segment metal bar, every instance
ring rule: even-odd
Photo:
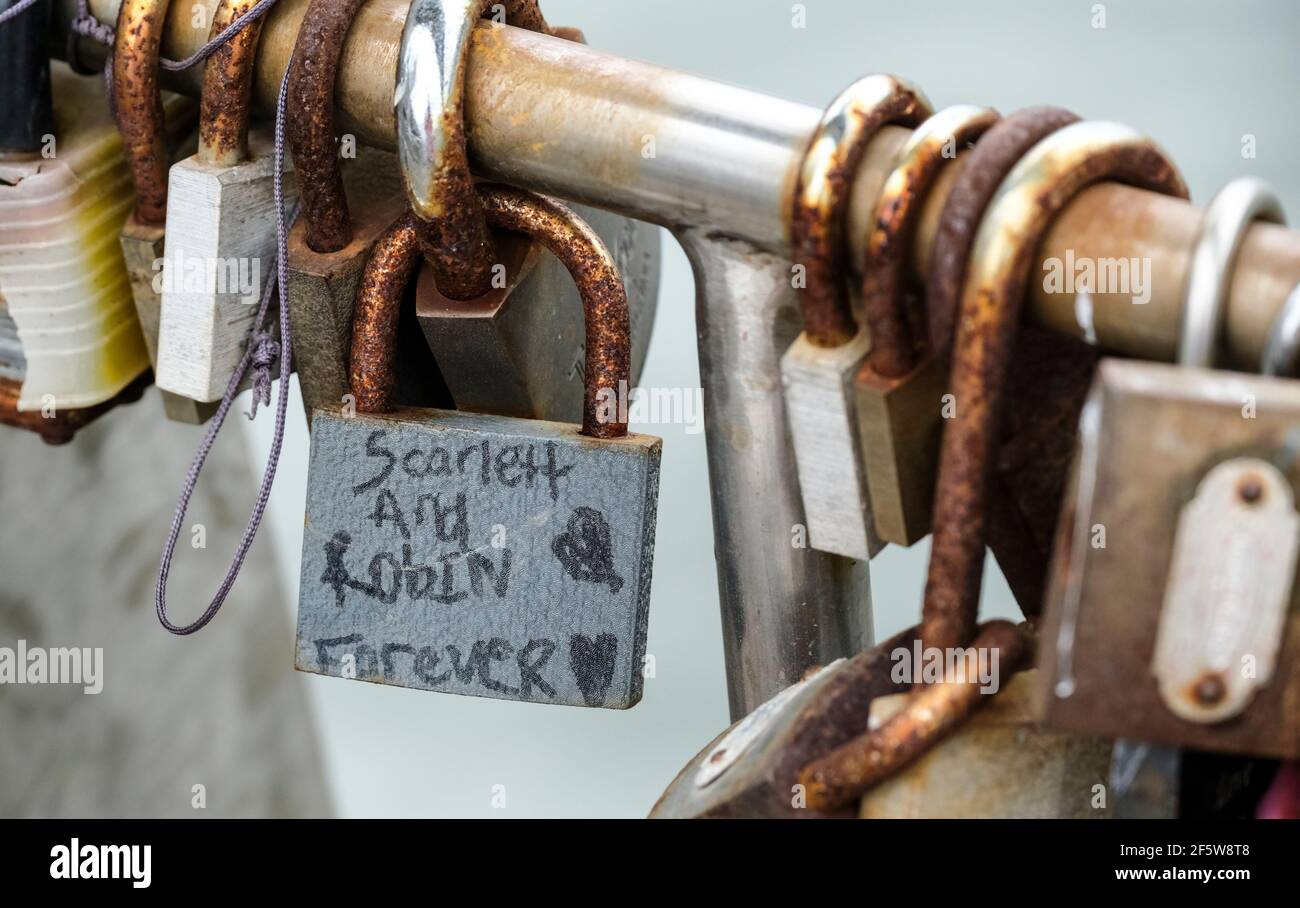
[[[472,164],[485,176],[668,226],[676,232],[694,261],[700,296],[701,367],[711,428],[708,440],[733,712],[745,712],[789,680],[797,666],[826,661],[847,652],[868,622],[857,582],[839,582],[844,563],[793,548],[777,553],[803,515],[789,494],[793,472],[773,347],[779,283],[789,284],[788,214],[798,164],[821,111],[523,30],[483,26],[475,30],[465,98]],[[1090,309],[1077,313],[1073,294],[1052,294],[1035,279],[1027,309],[1037,321],[1123,354],[1172,360],[1177,344],[1181,296],[1201,211],[1186,203],[1113,183],[1085,191],[1057,218],[1040,250],[1041,259],[1138,257],[1150,261],[1150,301],[1135,306],[1129,294],[1093,294]],[[389,149],[395,146],[394,90],[401,33],[409,0],[371,0],[360,11],[344,47],[337,85],[340,126],[366,143]],[[1255,369],[1286,296],[1300,281],[1300,233],[1262,223],[1251,230],[1243,246],[1228,308],[1227,362]],[[253,101],[262,112],[270,111],[308,0],[282,0],[267,18],[258,52]],[[889,126],[871,144],[854,187],[850,235],[865,237],[880,189],[908,130]],[[923,209],[912,260],[914,276],[924,280],[941,207],[963,163],[960,158],[939,178]],[[164,51],[171,59],[187,56],[207,37],[183,4],[174,4],[165,29]],[[76,0],[56,0],[55,53],[60,53]],[[176,76],[169,87],[197,97],[199,72]],[[89,0],[100,20],[115,21],[119,0]],[[81,41],[83,60],[103,59],[103,49]],[[850,248],[860,268],[861,243]],[[757,346],[750,331],[766,332]]]
[[[470,62],[467,104],[473,160],[481,174],[673,227],[703,227],[788,256],[787,215],[797,162],[821,111],[515,28],[484,27],[478,29]],[[1087,190],[1061,214],[1042,247],[1042,259],[1138,257],[1151,259],[1151,300],[1135,306],[1127,294],[1094,294],[1091,320],[1098,344],[1119,353],[1172,361],[1177,340],[1181,293],[1201,212],[1192,205],[1114,183]],[[371,0],[361,10],[346,43],[338,81],[341,126],[366,143],[392,150],[396,133],[392,106],[400,38],[408,0]],[[1300,232],[1261,223],[1246,238],[1231,292],[1227,335],[1230,362],[1254,368],[1288,293],[1300,282]],[[259,49],[254,101],[262,112],[270,111],[308,0],[283,0],[268,16]],[[853,235],[865,235],[878,191],[907,130],[891,126],[871,145],[855,188]],[[1036,280],[1028,308],[1038,322],[1083,337],[1072,294],[1051,294]],[[923,279],[942,203],[963,162],[959,159],[941,178],[930,195],[917,236],[913,271]],[[166,25],[164,52],[173,59],[190,54],[207,36],[182,4],[175,4]],[[54,50],[59,55],[76,0],[56,0]],[[168,86],[197,97],[201,73],[199,68],[172,78]],[[91,0],[90,7],[100,20],[114,22],[120,0]],[[80,47],[87,63],[103,60],[104,49],[83,38]]]

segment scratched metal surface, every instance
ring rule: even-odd
[[[303,671],[426,690],[493,698],[589,707],[630,708],[641,698],[661,441],[641,434],[610,442],[583,438],[576,426],[442,411],[410,411],[384,416],[352,416],[318,410],[313,422],[298,620],[297,667]]]

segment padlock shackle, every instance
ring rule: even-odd
[[[981,136],[953,183],[943,207],[935,234],[926,284],[926,306],[931,352],[945,366],[951,355],[955,326],[972,246],[984,214],[1002,182],[1018,162],[1034,145],[1054,132],[1081,120],[1073,111],[1046,105],[1022,108],[1000,121]]]
[[[122,0],[117,19],[112,65],[112,103],[123,144],[123,150],[132,174],[136,195],[134,218],[142,224],[158,227],[165,223],[170,155],[166,143],[165,123],[159,86],[159,67],[163,29],[170,0]]]
[[[585,348],[583,434],[592,438],[613,439],[627,436],[626,410],[630,388],[631,355],[630,320],[626,291],[612,255],[595,232],[569,208],[553,200],[511,187],[493,185],[480,188],[485,215],[492,227],[525,234],[543,245],[566,267],[579,289],[585,316]],[[358,413],[384,413],[392,411],[397,327],[403,293],[420,255],[416,218],[408,211],[379,239],[363,273],[355,307],[349,384]]]
[[[205,63],[200,102],[198,159],[213,166],[230,167],[249,159],[248,138],[252,83],[257,51],[263,20],[259,18],[250,22],[217,49]],[[212,18],[210,36],[214,39],[257,4],[258,0],[221,0]]]
[[[464,91],[470,41],[475,25],[501,0],[413,0],[406,19],[401,42],[395,100],[398,154],[411,209],[416,217],[422,249],[434,272],[439,291],[452,300],[471,300],[489,291],[497,253],[469,166],[464,119]],[[510,25],[549,32],[536,0],[504,0],[506,18]]]
[[[1000,116],[994,109],[960,104],[938,112],[917,127],[899,153],[881,191],[874,218],[866,239],[867,247],[861,293],[864,318],[871,342],[867,365],[882,378],[901,378],[913,370],[920,360],[921,338],[914,337],[907,310],[906,285],[915,231],[929,192],[944,166],[997,122]]]
[[[1266,182],[1254,177],[1240,177],[1229,182],[1217,193],[1205,209],[1194,248],[1184,291],[1180,325],[1178,359],[1179,365],[1207,369],[1215,368],[1222,355],[1228,295],[1238,255],[1248,231],[1257,220],[1285,226],[1286,220],[1281,200]]]
[[[990,698],[983,690],[988,681],[977,672],[956,678],[946,677],[938,683],[914,691],[901,711],[876,729],[869,730],[805,766],[797,777],[807,794],[807,808],[827,812],[846,806],[929,751]],[[986,623],[970,645],[983,664],[995,665],[998,690],[1005,688],[1012,675],[1031,661],[1032,648],[1023,631],[1009,621],[997,620]],[[920,674],[920,667],[913,664],[913,674]]]
[[[326,254],[340,251],[352,241],[353,233],[336,142],[336,121],[334,97],[337,70],[346,38],[358,10],[367,0],[311,0],[294,45],[289,75],[286,130],[296,171],[307,244],[316,253]]]
[[[1034,145],[1003,180],[980,225],[966,273],[952,364],[950,389],[957,411],[944,428],[934,500],[933,535],[920,634],[924,646],[945,649],[967,645],[975,630],[987,533],[989,489],[1005,403],[1008,366],[1015,346],[1022,307],[1039,243],[1056,215],[1084,189],[1102,181],[1114,181],[1185,199],[1188,191],[1175,166],[1158,146],[1129,127],[1113,123],[1082,121],[1054,132]]]
[[[882,126],[893,125],[915,127],[931,114],[931,105],[922,91],[899,77],[877,73],[858,80],[832,101],[813,133],[800,164],[790,215],[789,227],[794,265],[804,267],[806,283],[799,295],[804,331],[816,347],[838,347],[852,340],[858,331],[847,289],[846,224],[854,179],[870,142]]]

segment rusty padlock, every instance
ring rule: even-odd
[[[945,165],[998,121],[998,114],[989,108],[958,106],[943,110],[920,125],[899,152],[881,194],[868,236],[862,287],[863,309],[871,345],[869,354],[854,378],[858,430],[875,530],[882,540],[907,547],[928,534],[947,380],[941,361],[929,353],[923,332],[915,330],[919,320],[910,302],[906,274],[924,199]]]
[[[1082,419],[1073,486],[1063,510],[1044,626],[1040,698],[1046,720],[1055,727],[1205,751],[1288,758],[1300,757],[1300,721],[1294,707],[1300,695],[1300,614],[1296,607],[1295,574],[1300,531],[1294,496],[1300,484],[1300,382],[1215,371],[1222,343],[1223,317],[1237,251],[1254,220],[1282,222],[1281,206],[1271,191],[1254,179],[1229,183],[1207,209],[1185,293],[1179,366],[1111,360],[1103,361]]]
[[[447,221],[440,198],[456,198],[469,209],[452,220],[466,222],[430,244],[417,282],[416,315],[458,409],[572,422],[580,418],[583,354],[581,308],[575,287],[561,261],[529,238],[505,233],[492,237],[481,231],[481,215],[474,215],[462,117],[466,60],[473,28],[494,6],[490,0],[431,0],[414,4],[404,30],[398,90],[399,146],[411,205],[416,214],[432,224]],[[653,323],[658,288],[660,239],[658,228],[598,209],[574,206],[575,212],[595,230],[615,256],[627,288],[632,324],[632,383],[639,376]],[[582,41],[577,30],[548,28],[534,0],[515,0],[504,7],[506,23]],[[437,91],[426,83],[437,72]]]
[[[1083,188],[1102,179],[1114,179],[1176,194],[1186,193],[1180,178],[1159,148],[1124,126],[1102,123],[1079,123],[1057,130],[1033,146],[1008,175],[982,220],[965,277],[952,369],[951,389],[958,411],[945,423],[935,495],[934,532],[919,638],[918,659],[937,654],[943,670],[938,680],[914,675],[907,680],[922,684],[896,714],[882,724],[807,766],[801,774],[812,806],[830,810],[855,799],[917,759],[984,702],[981,673],[970,671],[963,657],[969,652],[1012,671],[1029,660],[1028,645],[1021,630],[1001,621],[976,628],[989,509],[989,482],[995,470],[994,456],[1006,406],[1007,373],[1029,275],[1040,238],[1055,215]]]
[[[199,153],[171,167],[166,200],[167,243],[165,252],[156,380],[160,388],[201,403],[219,401],[242,357],[263,290],[273,269],[276,240],[276,215],[273,193],[275,159],[272,138],[261,130],[248,130],[251,84],[261,24],[255,19],[217,50],[206,62],[200,108]],[[257,0],[221,0],[210,27],[214,37],[254,8]],[[287,202],[292,205],[295,194],[290,183],[286,185]]]
[[[363,276],[353,331],[351,379],[358,412],[319,409],[314,416],[297,637],[297,667],[301,670],[421,689],[497,698],[594,707],[629,708],[641,697],[661,445],[660,439],[628,434],[616,398],[631,369],[626,298],[612,259],[600,240],[565,207],[513,188],[483,188],[482,207],[494,225],[535,237],[564,261],[582,290],[587,328],[583,427],[449,411],[392,409],[392,355],[400,299],[419,255],[418,220],[405,215],[377,244]]]
[[[312,0],[301,23],[290,68],[287,111],[287,132],[300,185],[301,215],[289,234],[287,293],[293,330],[294,361],[308,418],[314,408],[341,405],[348,390],[348,358],[351,341],[352,310],[362,270],[376,241],[405,209],[400,172],[394,155],[361,146],[347,169],[342,166],[336,138],[334,88],[338,64],[351,23],[365,0]],[[363,202],[350,210],[348,197]]]
[[[871,349],[872,339],[856,322],[845,276],[846,222],[850,184],[870,141],[880,127],[889,124],[916,126],[931,113],[929,102],[919,90],[892,75],[871,75],[853,84],[830,105],[813,136],[801,164],[792,213],[791,230],[796,268],[803,267],[806,281],[800,296],[804,330],[781,359],[781,373],[810,547],[858,559],[867,559],[882,547],[873,522],[852,388],[855,375]]]

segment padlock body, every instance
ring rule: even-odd
[[[581,418],[585,334],[583,308],[578,290],[564,265],[544,248],[502,235],[497,243],[504,284],[478,300],[466,303],[447,299],[438,293],[430,268],[421,269],[416,311],[424,334],[459,410],[577,423]],[[604,241],[619,269],[628,297],[632,347],[632,384],[638,380],[647,352],[657,306],[661,241],[659,228],[591,207],[570,205]]]
[[[629,708],[641,698],[661,448],[661,440],[637,434],[609,442],[583,437],[575,426],[434,410],[405,410],[382,416],[349,416],[338,410],[319,410],[313,419],[296,651],[298,670],[418,689],[493,698],[589,707]]]
[[[871,347],[862,331],[851,342],[835,348],[817,347],[802,333],[782,357],[780,368],[810,546],[817,550],[866,561],[883,547],[873,520],[874,505],[869,491],[852,384]]]
[[[1300,617],[1292,567],[1276,563],[1295,534],[1266,528],[1258,543],[1238,544],[1252,525],[1225,533],[1242,517],[1226,511],[1205,521],[1198,492],[1217,465],[1243,460],[1291,462],[1288,437],[1300,423],[1300,384],[1292,381],[1136,362],[1103,360],[1081,423],[1080,444],[1056,542],[1039,653],[1041,674],[1038,695],[1042,715],[1054,728],[1202,750],[1296,759],[1300,753]],[[1230,720],[1210,715],[1198,722],[1171,703],[1161,683],[1181,673],[1195,677],[1200,671],[1227,672],[1228,694],[1244,679],[1252,688]],[[1267,599],[1281,596],[1275,615],[1278,631],[1259,641],[1252,636],[1269,619]],[[1164,633],[1190,634],[1191,645],[1160,648],[1161,624],[1171,619]],[[1179,538],[1201,548],[1173,571]],[[1186,564],[1206,573],[1187,585]],[[1294,489],[1298,477],[1293,467],[1285,476]],[[1187,519],[1204,521],[1188,534]]]
[[[132,294],[141,331],[148,349],[151,364],[156,365],[159,328],[161,313],[161,292],[155,285],[159,275],[158,264],[165,258],[165,227],[140,223],[132,213],[121,230],[120,241],[130,280]],[[216,413],[216,403],[201,403],[160,389],[164,413],[170,421],[196,425],[204,423]]]
[[[942,431],[944,400],[948,377],[935,359],[925,356],[909,374],[898,378],[881,377],[865,364],[856,377],[855,394],[863,464],[876,532],[883,541],[908,547],[929,534]]]
[[[315,408],[341,407],[347,394],[353,306],[361,276],[375,242],[403,211],[406,203],[395,155],[362,146],[355,161],[347,162],[343,171],[346,194],[351,201],[352,241],[341,250],[327,253],[314,252],[307,243],[307,223],[302,217],[295,223],[288,240],[287,298],[289,303],[293,337],[294,362],[309,420]]]
[[[156,377],[158,387],[203,403],[220,400],[236,367],[240,364],[259,305],[262,288],[275,265],[276,217],[273,194],[274,154],[270,138],[259,132],[249,133],[250,161],[228,167],[210,165],[194,155],[170,169],[166,244]],[[296,196],[292,179],[284,180],[286,208],[291,207]]]

